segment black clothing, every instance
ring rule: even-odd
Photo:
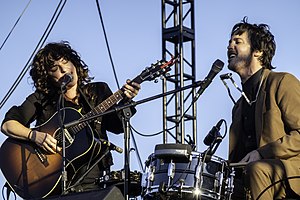
[[[244,154],[243,157],[250,152],[256,149],[257,149],[256,135],[255,128],[255,111],[256,99],[259,88],[260,90],[259,86],[261,81],[261,76],[263,69],[261,69],[258,71],[253,75],[243,84],[242,83],[243,90],[247,97],[251,103],[251,105],[249,105],[247,101],[243,99],[242,109],[243,137],[243,141],[245,148]]]
[[[28,128],[35,120],[36,122],[35,127],[48,122],[47,121],[51,117],[57,112],[57,108],[58,96],[54,98],[49,97],[42,94],[36,91],[27,97],[25,101],[19,106],[14,106],[6,113],[5,118],[2,123],[3,123],[9,120],[16,120]],[[106,83],[102,82],[98,82],[96,83],[92,83],[85,85],[82,91],[88,88],[89,94],[95,94],[93,95],[87,95],[94,98],[86,98],[89,102],[88,104],[82,96],[83,95],[79,95],[79,105],[74,104],[71,102],[65,100],[65,107],[73,108],[78,111],[83,115],[91,110],[90,106],[95,107],[110,96],[112,95],[112,92]],[[114,112],[114,113],[100,117],[89,123],[92,130],[94,130],[94,137],[103,139],[108,140],[107,131],[112,132],[116,134],[123,132],[123,128],[122,123],[118,116],[118,114]],[[95,185],[95,179],[103,175],[101,171],[109,171],[111,165],[113,165],[112,156],[110,152],[86,177],[83,182],[83,185]],[[104,152],[105,148],[101,148],[101,151],[98,157]],[[85,188],[94,188],[94,186],[88,186]],[[93,161],[90,163],[85,164],[91,166]],[[86,170],[82,170],[83,172]]]
[[[257,149],[256,135],[255,128],[255,114],[256,98],[261,80],[261,77],[263,69],[259,70],[246,81],[246,82],[242,84],[243,91],[251,103],[251,106],[244,97],[242,103],[242,116],[241,120],[242,126],[242,130],[241,139],[243,150],[239,155],[239,159],[234,162],[238,162],[245,156],[250,152]],[[233,200],[244,199],[246,198],[246,192],[244,188],[243,171],[245,170],[242,168],[235,169],[234,186],[234,191],[232,197]]]

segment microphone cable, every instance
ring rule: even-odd
[[[226,74],[220,75],[220,78],[227,90],[228,94],[230,98],[234,104],[235,106],[236,104],[236,102],[233,97],[231,93],[230,89],[225,81],[225,79],[232,79],[232,73],[228,73]]]

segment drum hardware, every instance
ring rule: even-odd
[[[200,184],[200,176],[202,169],[202,162],[200,158],[198,161],[198,162],[195,172],[195,180],[196,180],[195,184],[197,188],[198,188],[198,187]],[[202,186],[202,183],[201,184]],[[196,192],[197,194],[197,191]]]
[[[200,171],[199,175],[200,179],[200,185],[199,183],[201,189],[203,186],[204,179],[203,176],[204,170],[206,167],[206,163],[204,162],[203,161],[200,167]]]
[[[154,181],[154,176],[155,166],[152,166],[150,172],[149,171],[149,175],[148,178],[149,176],[148,180],[150,181]]]
[[[168,178],[169,176],[168,185],[168,189],[170,187],[171,183],[172,179],[173,180],[175,173],[175,162],[174,164],[172,158],[171,161],[168,166]]]
[[[166,187],[165,182],[160,182],[158,190],[160,194],[166,194],[167,192],[167,191]]]
[[[227,187],[225,189],[225,196],[228,197],[226,198],[230,200],[234,189],[234,184],[235,170],[234,172],[233,168],[229,169],[231,170],[230,175],[229,173],[227,180],[226,178],[226,183]]]
[[[216,177],[215,182],[215,188],[219,188],[217,192],[219,194],[221,194],[223,187],[222,189],[223,177],[223,172],[217,172],[215,176]],[[217,199],[219,199],[222,197],[220,196],[219,195]]]
[[[215,176],[216,180],[215,178],[215,187],[220,187],[223,180],[223,173],[221,172],[217,172]]]
[[[190,167],[188,163],[186,166],[186,168],[182,169],[180,169],[180,174],[179,172],[180,176],[178,177],[176,178],[178,179],[174,179],[175,171],[176,171],[175,168],[175,163],[173,163],[174,165],[174,172],[173,170],[174,175],[173,173],[172,184],[171,182],[169,186],[168,184],[168,188],[167,191],[170,190],[172,190],[173,186],[174,187],[179,189],[181,186],[181,190],[185,182],[185,179],[183,177],[186,173],[188,168]],[[163,160],[161,160],[162,162],[163,164]],[[177,171],[179,171],[178,169]],[[179,185],[178,183],[179,181]]]
[[[179,182],[178,193],[180,196],[181,197],[182,197],[182,193],[184,184],[185,183],[184,179],[180,179]]]
[[[146,169],[145,173],[143,173],[141,182],[141,186],[144,188],[150,188],[150,183],[154,181],[154,178],[155,166],[149,166],[150,164],[150,157],[154,155],[153,154],[151,155],[150,155],[148,159],[145,163],[146,165]],[[150,191],[142,191],[142,196],[143,194],[143,193],[148,192]],[[148,169],[147,167],[148,165]]]

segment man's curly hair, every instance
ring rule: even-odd
[[[248,33],[248,37],[251,44],[251,50],[252,52],[256,50],[263,52],[262,56],[259,59],[264,68],[272,69],[276,68],[271,65],[273,56],[275,55],[276,48],[276,44],[273,36],[269,29],[269,26],[265,24],[251,24],[247,22],[249,18],[245,17],[244,17],[242,21],[242,22],[235,24],[231,32],[231,36],[236,35],[240,35],[246,32]]]
[[[76,69],[78,77],[78,81],[79,87],[83,86],[85,84],[90,82],[93,78],[89,77],[88,72],[88,67],[77,52],[73,50],[67,41],[62,41],[57,43],[53,42],[54,43],[48,43],[45,47],[40,49],[35,56],[32,63],[31,62],[31,67],[30,74],[34,83],[36,90],[46,95],[50,95],[57,92],[57,88],[53,84],[52,77],[48,74],[49,70],[53,67],[55,61],[57,61],[63,58],[68,61],[72,62]]]

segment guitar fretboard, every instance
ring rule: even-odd
[[[106,99],[93,109],[82,117],[81,119],[83,119],[95,116],[96,115],[103,113],[118,102],[123,99],[123,92],[121,89],[119,90]],[[89,120],[84,122],[83,122],[70,128],[70,130],[74,133],[78,132],[87,126],[89,122]]]

